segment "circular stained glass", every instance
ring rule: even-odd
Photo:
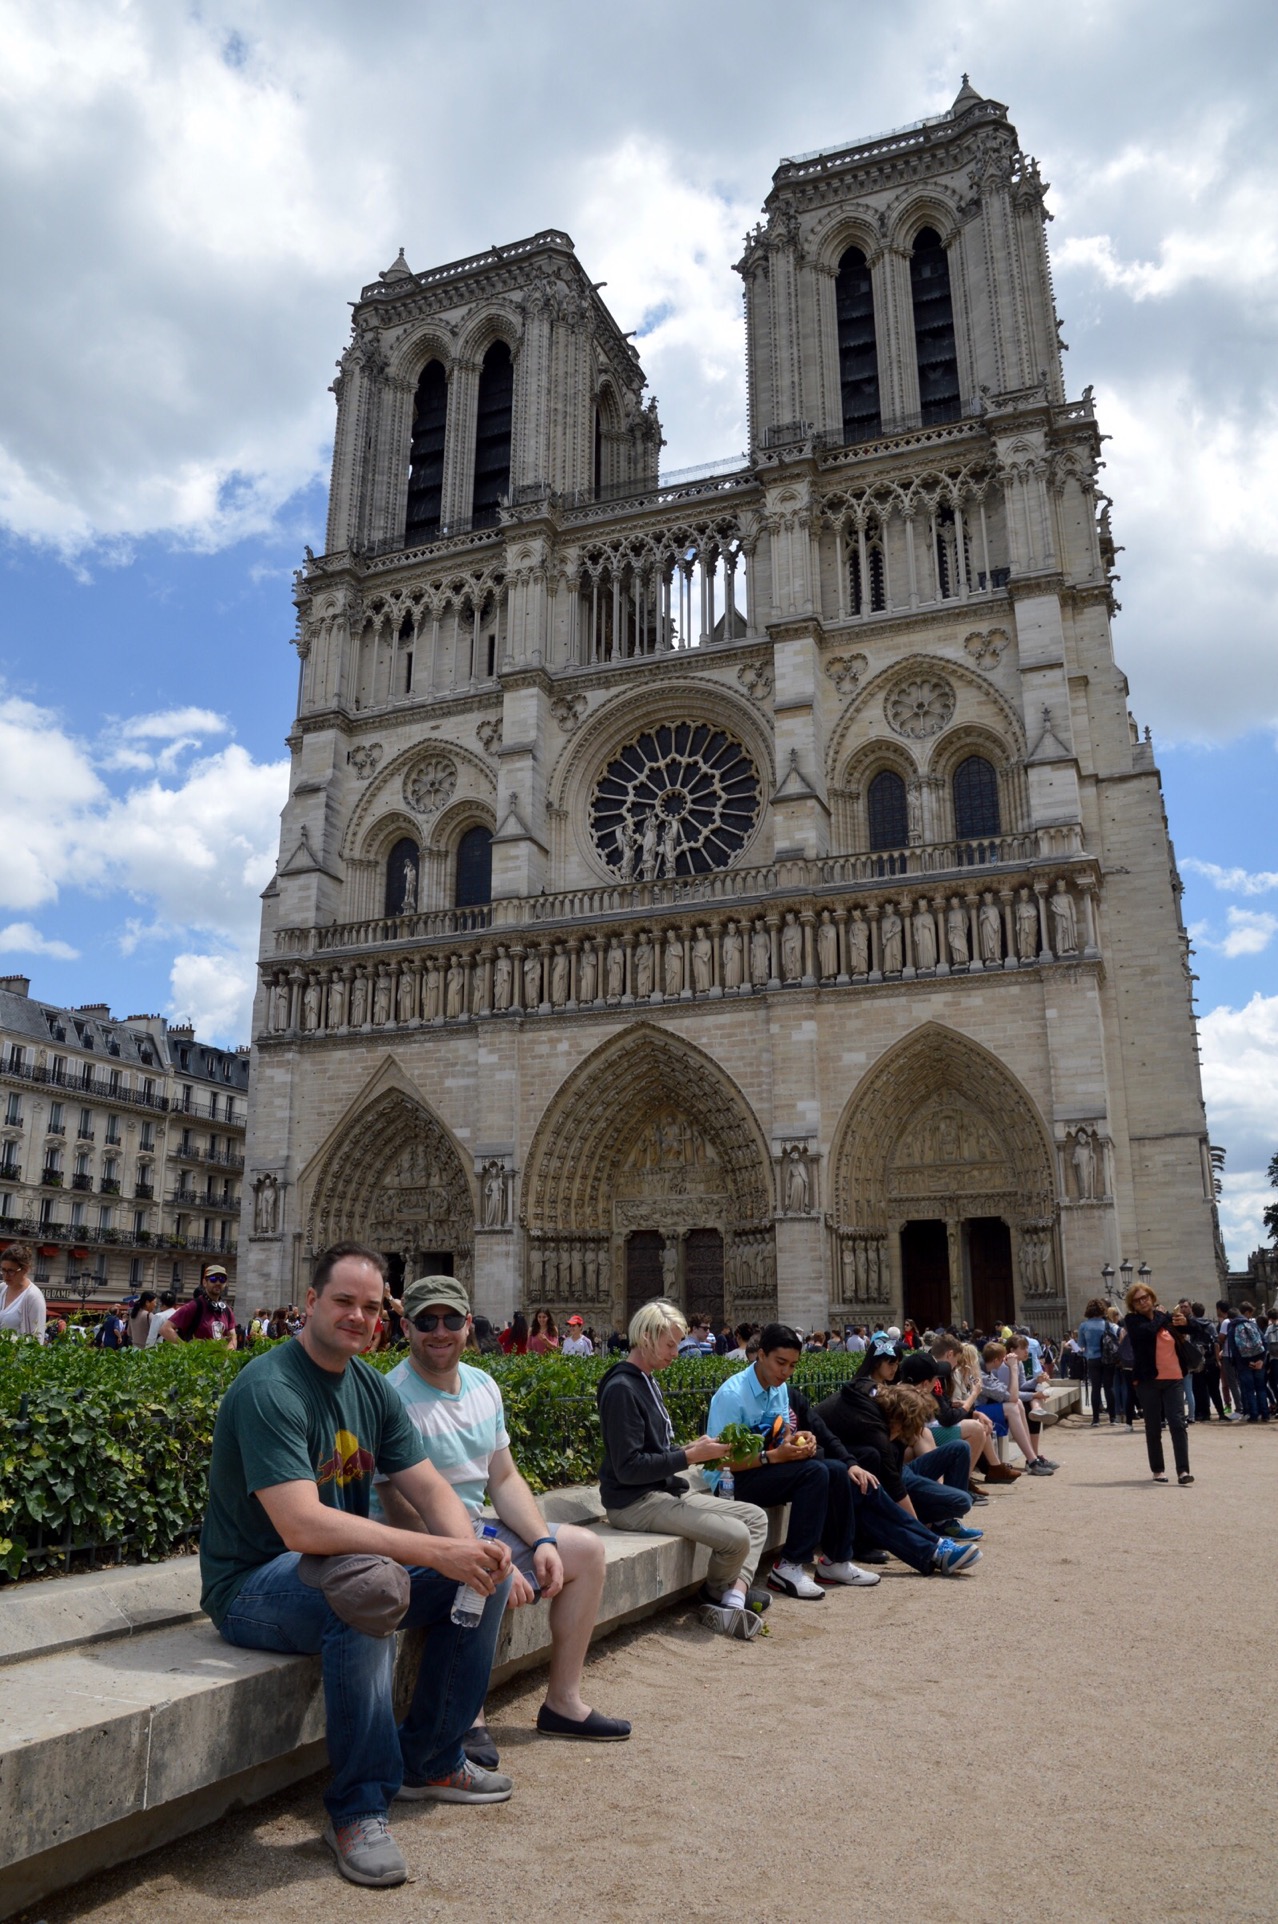
[[[760,806],[760,784],[755,765],[744,747],[725,733],[707,725],[687,722],[646,730],[614,757],[596,784],[591,806],[591,830],[597,851],[622,880],[655,880],[702,873],[729,865],[738,856],[754,829]]]

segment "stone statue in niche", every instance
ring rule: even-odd
[[[659,825],[655,808],[649,812],[645,822],[642,837],[640,867],[641,878],[647,882],[655,879],[657,871]]]
[[[441,1019],[442,1007],[441,1002],[442,980],[441,970],[437,962],[433,960],[428,964],[425,980],[425,995],[423,1011],[424,1021],[433,1022]]]
[[[616,1001],[623,995],[625,987],[625,956],[623,947],[619,939],[614,937],[610,945],[607,956],[607,996],[609,1000]]]
[[[668,1298],[672,1298],[676,1289],[678,1259],[677,1252],[677,1232],[668,1229],[664,1234],[661,1262],[663,1278],[663,1293]]]
[[[1093,1200],[1097,1194],[1096,1173],[1096,1150],[1092,1131],[1081,1125],[1072,1135],[1070,1159],[1073,1169],[1076,1195],[1078,1200]]]
[[[678,933],[673,929],[668,931],[664,959],[664,992],[667,998],[676,998],[681,994],[683,986],[684,966],[682,943]]]
[[[712,985],[713,963],[712,945],[703,926],[698,926],[695,930],[691,953],[694,991],[698,994],[707,994]]]
[[[303,1027],[305,1031],[313,1033],[319,1029],[320,991],[317,983],[312,980],[307,983],[303,997]]]
[[[1019,890],[1019,896],[1015,914],[1015,925],[1018,955],[1022,962],[1036,961],[1039,951],[1039,921],[1037,905],[1027,887]]]
[[[484,1227],[490,1229],[503,1227],[507,1221],[506,1177],[503,1165],[497,1159],[485,1163],[482,1185]]]
[[[524,1005],[528,1011],[535,1010],[540,1004],[542,997],[542,959],[539,951],[532,949],[526,954],[523,965]]]
[[[345,983],[341,977],[335,975],[330,979],[327,995],[327,1025],[330,1030],[340,1028],[344,1022]]]
[[[915,967],[919,970],[934,969],[937,964],[936,930],[932,914],[921,898],[912,919]]]
[[[410,858],[405,858],[402,867],[401,913],[406,914],[415,912],[417,908],[417,895],[418,879],[416,866]]]
[[[667,817],[661,832],[660,859],[660,876],[665,879],[674,879],[677,871],[677,859],[682,840],[678,822],[674,817]]]
[[[635,994],[637,999],[645,999],[651,996],[654,985],[654,961],[652,945],[645,931],[639,938],[634,951],[634,966]]]
[[[729,920],[723,939],[723,985],[725,989],[739,989],[743,979],[743,942],[735,921]]]
[[[869,931],[862,912],[859,908],[854,911],[848,928],[849,972],[854,976],[867,974],[869,969]]]
[[[363,972],[357,972],[351,988],[350,1021],[352,1027],[363,1027],[367,1019],[367,981]]]
[[[996,964],[1002,960],[1002,920],[999,909],[991,893],[987,892],[983,896],[978,918],[981,958],[984,965]]]
[[[402,1025],[412,1021],[414,1010],[414,977],[411,969],[405,968],[400,973],[397,989],[397,1019]]]
[[[785,1153],[783,1188],[783,1207],[787,1213],[796,1214],[808,1213],[811,1202],[811,1191],[806,1152],[799,1144],[792,1144]]]
[[[823,910],[817,934],[818,973],[822,981],[831,979],[838,975],[838,946],[837,931],[829,910]]]
[[[551,969],[550,1001],[555,1008],[562,1008],[567,1002],[570,983],[570,959],[562,944],[556,944]]]
[[[273,1027],[278,1033],[287,1030],[289,1019],[290,991],[286,980],[280,978],[275,985],[273,1000]]]
[[[375,1025],[383,1025],[390,1020],[390,981],[388,972],[384,965],[378,969],[374,991],[373,1008],[373,1021]]]
[[[750,965],[751,979],[754,986],[763,988],[769,980],[771,971],[771,947],[768,932],[762,920],[755,920],[750,940]]]
[[[635,830],[628,816],[623,815],[616,829],[616,844],[618,856],[618,876],[621,881],[628,882],[634,879],[638,843]]]
[[[951,965],[966,965],[969,961],[969,943],[967,918],[963,907],[957,897],[951,897],[946,916],[946,929]]]
[[[1062,956],[1075,953],[1078,949],[1077,925],[1074,905],[1063,879],[1058,879],[1048,905],[1051,917],[1052,941],[1055,953]]]
[[[787,911],[781,937],[782,980],[795,983],[801,979],[803,972],[803,932],[793,911]]]
[[[476,957],[472,964],[470,1014],[476,1019],[487,1012],[487,1005],[485,987],[485,966],[482,957]]]
[[[598,991],[598,965],[595,945],[593,939],[587,939],[583,944],[579,960],[579,1001],[584,1004],[591,1003],[596,999]]]
[[[254,1186],[254,1230],[257,1235],[272,1236],[278,1232],[279,1222],[279,1184],[274,1174],[267,1174],[258,1178]]]
[[[513,990],[513,971],[511,958],[504,946],[499,946],[494,971],[494,1006],[499,1011],[507,1011],[511,1005]]]
[[[453,1020],[460,1018],[463,1012],[464,974],[458,958],[454,956],[450,960],[446,977],[445,1000],[446,1019]]]
[[[903,922],[895,904],[888,904],[883,913],[880,925],[880,932],[882,955],[882,971],[884,975],[899,973],[903,970]]]

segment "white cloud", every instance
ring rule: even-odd
[[[60,939],[44,937],[31,922],[13,922],[0,929],[0,953],[27,953],[52,959],[69,961],[78,959],[80,951]]]
[[[195,707],[185,707],[132,717],[121,724],[120,732],[128,740],[153,738],[170,741],[180,737],[201,737],[228,732],[230,725],[226,718],[211,710]]]
[[[1227,932],[1223,939],[1216,939],[1211,932],[1211,925],[1203,921],[1195,922],[1189,929],[1191,940],[1200,947],[1210,949],[1231,959],[1263,953],[1278,930],[1278,917],[1268,912],[1246,910],[1231,904],[1226,910]]]
[[[256,970],[252,953],[237,952],[206,954],[183,952],[174,957],[170,973],[171,996],[170,1015],[175,1020],[190,1019],[198,1036],[239,1041],[249,1036],[252,1004],[256,980]]]
[[[1203,876],[1219,891],[1236,894],[1255,895],[1266,893],[1278,888],[1278,871],[1249,871],[1240,867],[1224,868],[1214,863],[1206,862],[1193,857],[1185,857],[1180,864],[1181,868]]]
[[[1227,1150],[1222,1202],[1222,1225],[1226,1225],[1232,1266],[1240,1267],[1247,1253],[1263,1241],[1261,1209],[1275,1198],[1261,1173],[1278,1147],[1278,996],[1256,993],[1241,1010],[1223,1004],[1200,1019],[1204,1090],[1212,1139]]]

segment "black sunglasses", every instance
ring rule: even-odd
[[[411,1319],[413,1327],[420,1333],[432,1333],[441,1322],[446,1330],[455,1333],[461,1330],[465,1325],[467,1318],[464,1313],[453,1311],[440,1313],[425,1311]]]

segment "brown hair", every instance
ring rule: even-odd
[[[559,1332],[553,1314],[547,1309],[537,1309],[534,1314],[531,1334],[536,1335],[540,1333],[552,1338],[557,1337]],[[545,1330],[541,1331],[539,1319],[545,1317]]]
[[[1130,1285],[1125,1294],[1124,1300],[1126,1307],[1129,1311],[1135,1311],[1136,1307],[1135,1300],[1138,1296],[1148,1295],[1156,1308],[1157,1304],[1157,1295],[1150,1285],[1138,1278]]]
[[[875,1400],[890,1427],[896,1429],[905,1442],[913,1441],[936,1415],[938,1407],[936,1400],[930,1393],[909,1385],[893,1384],[884,1386],[879,1392]]]
[[[20,1267],[24,1274],[29,1274],[34,1266],[35,1258],[35,1251],[32,1245],[24,1242],[13,1242],[0,1253],[0,1259],[14,1264]]]
[[[992,1340],[985,1345],[981,1353],[985,1363],[992,1366],[1004,1359],[1007,1354],[1007,1345],[998,1340]]]
[[[1105,1302],[1100,1299],[1094,1297],[1088,1301],[1085,1310],[1085,1319],[1105,1318],[1107,1306]]]
[[[385,1258],[380,1252],[355,1242],[347,1242],[334,1245],[324,1250],[316,1260],[310,1285],[317,1295],[322,1293],[328,1283],[337,1264],[344,1259],[352,1258],[369,1264],[375,1268],[384,1281],[387,1267]]]

